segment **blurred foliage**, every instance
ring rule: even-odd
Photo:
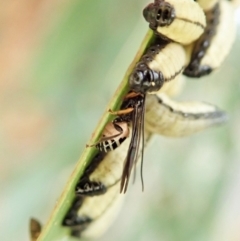
[[[1,12],[0,69],[0,141],[1,145],[0,158],[1,171],[0,240],[28,240],[28,223],[31,216],[37,217],[45,223],[74,167],[83,149],[105,108],[108,101],[117,87],[139,46],[148,28],[141,15],[142,8],[148,1],[139,0],[65,1],[46,0],[39,2],[24,0],[19,2],[13,1],[2,2]],[[110,230],[100,240],[126,240],[203,241],[240,241],[239,227],[240,219],[239,197],[240,180],[239,176],[240,166],[239,160],[240,156],[239,141],[240,102],[238,97],[240,93],[238,54],[240,50],[239,36],[230,55],[220,70],[200,80],[188,80],[180,99],[199,99],[215,104],[228,111],[230,119],[227,125],[185,139],[173,139],[158,137],[145,155],[144,172],[146,190],[142,194],[139,184],[131,187],[121,214]]]

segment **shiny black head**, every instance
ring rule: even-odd
[[[150,69],[147,65],[143,63],[139,63],[136,67],[134,71],[132,73],[129,78],[129,81],[130,89],[135,92],[145,93],[158,91],[162,86],[164,82],[164,78],[161,72],[158,72]]]
[[[149,22],[149,27],[154,30],[156,30],[158,26],[162,27],[170,25],[173,21],[176,15],[175,14],[175,10],[173,6],[167,2],[166,2],[163,0],[155,0],[155,2],[150,4],[146,7],[145,7],[143,11],[143,15],[147,22]]]

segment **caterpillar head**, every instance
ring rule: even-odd
[[[156,30],[158,26],[162,27],[170,25],[173,21],[175,17],[176,16],[174,7],[170,4],[169,3],[164,1],[165,0],[155,0],[155,2],[150,4],[146,7],[145,7],[143,11],[143,15],[147,22],[149,22],[149,27],[154,30]]]
[[[132,73],[129,78],[129,81],[130,89],[136,92],[144,93],[151,92],[155,92],[159,90],[162,86],[164,82],[164,78],[161,72],[158,72],[151,69],[144,63],[142,63],[140,62],[136,67]]]

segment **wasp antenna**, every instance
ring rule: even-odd
[[[134,168],[133,179],[132,184],[134,184],[136,179],[136,164],[135,162]]]
[[[120,190],[120,194],[124,188],[124,193],[126,193],[130,176],[133,165],[133,164],[135,161],[136,152],[137,148],[136,147],[138,143],[138,138],[137,133],[138,135],[138,130],[137,126],[138,120],[137,116],[138,110],[136,106],[135,106],[132,119],[132,133],[131,140],[128,151],[127,156],[125,160],[122,175]]]
[[[144,145],[145,139],[144,133],[145,127],[144,129],[145,115],[145,101],[146,95],[144,95],[143,104],[143,109],[141,117],[141,127],[142,143],[141,158],[141,169],[140,167],[141,171],[140,169],[141,176],[142,190],[143,191],[144,191],[144,187],[143,172],[143,163],[144,151],[144,147],[145,143]]]

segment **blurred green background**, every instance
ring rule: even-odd
[[[27,0],[2,2],[0,17],[0,130],[0,189],[0,240],[6,241],[19,240],[28,240],[28,224],[30,216],[36,217],[45,224],[86,143],[135,54],[147,30],[148,26],[141,14],[143,7],[150,1],[138,0],[66,1],[44,0],[39,2]],[[145,153],[144,168],[145,190],[142,194],[139,180],[129,188],[125,203],[117,220],[99,241],[155,240],[164,241],[240,241],[240,150],[239,146],[240,136],[240,101],[239,62],[240,44],[238,35],[230,55],[219,70],[200,80],[188,80],[184,90],[179,99],[184,100],[202,100],[218,105],[229,113],[229,122],[224,126],[206,131],[191,137],[180,139],[157,137],[149,149]]]

